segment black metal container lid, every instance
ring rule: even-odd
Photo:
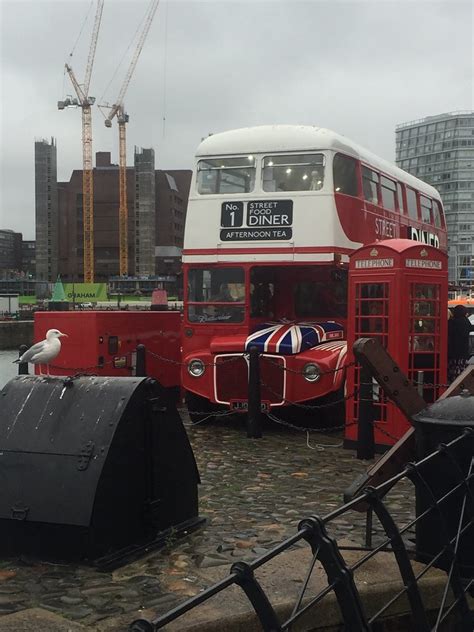
[[[413,421],[417,423],[439,425],[448,425],[466,427],[474,427],[474,396],[467,390],[463,390],[460,395],[445,398],[432,404],[417,414],[413,416]]]

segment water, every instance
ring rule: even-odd
[[[0,390],[4,386],[6,382],[7,382],[18,374],[18,365],[12,363],[18,356],[18,351],[14,350],[8,351],[0,351]]]

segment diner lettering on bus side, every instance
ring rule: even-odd
[[[221,226],[220,237],[221,241],[288,240],[292,238],[293,207],[293,200],[264,200],[262,201],[250,201],[246,203],[246,225],[244,225],[244,202],[223,202],[221,208]]]
[[[380,268],[389,268],[394,266],[394,258],[382,258],[380,259],[358,260],[355,261],[355,269]]]
[[[405,262],[406,267],[413,268],[433,269],[442,270],[442,261],[437,261],[421,259],[406,259]]]
[[[440,242],[439,238],[436,234],[411,226],[407,226],[407,238],[429,245],[439,248],[440,246]]]

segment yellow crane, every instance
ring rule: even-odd
[[[80,107],[82,111],[82,133],[83,167],[83,242],[84,253],[83,257],[84,283],[94,283],[94,224],[93,191],[92,137],[91,107],[95,101],[94,97],[89,96],[89,88],[103,9],[104,0],[97,0],[97,5],[84,80],[82,86],[77,80],[71,66],[66,63],[65,68],[69,76],[77,96],[77,99],[68,96],[64,101],[58,101],[58,109],[62,110],[68,107]]]
[[[123,100],[150,28],[160,0],[152,0],[148,9],[142,31],[118,96],[115,102],[110,108],[106,117],[105,122],[106,127],[111,128],[113,117],[117,117],[119,132],[119,270],[121,276],[128,274],[128,215],[126,169],[126,124],[129,120],[129,116],[125,111]],[[104,107],[109,108],[108,104],[100,107]]]

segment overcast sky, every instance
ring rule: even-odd
[[[396,0],[341,1],[335,0],[196,1],[162,0],[124,101],[131,118],[128,127],[128,165],[133,165],[133,146],[155,148],[156,169],[192,168],[194,150],[206,134],[249,125],[276,123],[313,124],[333,129],[393,162],[395,124],[447,111],[474,109],[473,58],[473,0]],[[57,101],[74,92],[63,67],[68,58],[79,80],[83,79],[96,3],[89,0],[0,0],[0,89],[1,93],[0,184],[0,227],[21,231],[26,239],[34,238],[34,139],[57,138],[58,180],[68,180],[73,169],[82,169],[80,109],[57,110]],[[106,0],[89,94],[113,103],[118,93],[134,47],[132,41],[150,3],[139,0]],[[112,151],[112,162],[118,162],[118,128],[105,129],[101,112],[93,107],[93,151]],[[111,79],[128,47],[128,55],[111,83]]]

